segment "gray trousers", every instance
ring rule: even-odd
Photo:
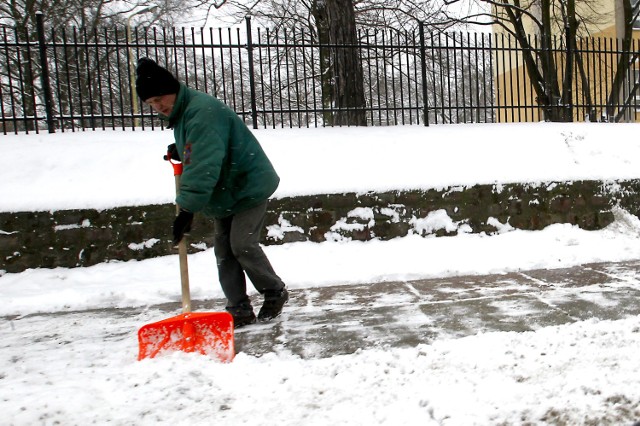
[[[214,250],[217,262],[219,280],[227,301],[227,307],[234,307],[249,301],[246,289],[246,283],[245,272],[258,292],[262,294],[268,291],[278,291],[285,286],[281,279],[277,276],[264,252],[259,244],[261,231],[263,226],[266,212],[267,201],[255,207],[226,218],[214,220],[215,227]]]

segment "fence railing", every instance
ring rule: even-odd
[[[468,33],[426,33],[423,25],[408,31],[358,31],[358,42],[352,45],[321,44],[313,29],[299,29],[286,32],[252,27],[248,18],[244,28],[213,29],[139,28],[43,28],[41,15],[35,28],[0,27],[0,123],[3,132],[75,131],[83,129],[160,129],[165,124],[135,96],[135,63],[140,56],[152,57],[189,86],[215,95],[229,105],[253,127],[308,127],[336,125],[335,116],[351,108],[363,114],[368,125],[464,123],[473,122],[538,121],[544,117],[523,60],[523,51],[511,37],[500,34]],[[572,119],[607,119],[603,111],[610,103],[607,97],[620,51],[610,40],[590,39],[580,43],[576,50],[587,68],[576,72],[574,93],[570,105],[557,105],[558,108],[571,108]],[[361,78],[365,96],[364,103],[350,107],[338,106],[332,57],[339,50],[356,50],[362,69]],[[625,93],[631,93],[638,77],[635,63],[627,77]],[[566,49],[560,39],[553,47],[560,61]],[[614,107],[632,103],[635,111],[636,99],[632,96],[620,100]],[[535,39],[531,49],[538,49]]]

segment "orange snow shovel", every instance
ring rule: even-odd
[[[179,259],[182,290],[182,300],[183,314],[157,322],[145,325],[138,330],[139,350],[138,361],[147,358],[152,358],[162,352],[172,351],[197,352],[214,357],[223,362],[231,362],[235,355],[233,317],[227,312],[213,312],[209,313],[191,312],[191,305],[187,261],[187,249],[185,237],[178,244]],[[177,193],[179,189],[179,182],[182,171],[182,164],[169,159],[173,166]]]

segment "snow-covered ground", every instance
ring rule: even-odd
[[[304,359],[285,352],[251,356],[241,352],[231,364],[219,364],[203,356],[179,353],[137,362],[137,328],[159,318],[100,315],[100,309],[137,307],[179,300],[179,274],[175,255],[139,262],[120,262],[75,269],[29,270],[19,274],[0,273],[0,331],[0,407],[5,424],[261,424],[443,424],[450,425],[527,424],[629,424],[640,419],[640,357],[640,316],[610,321],[596,319],[521,333],[488,333],[457,339],[445,339],[413,348],[378,348],[322,359]],[[418,126],[373,128],[263,129],[255,131],[283,180],[275,197],[320,193],[444,187],[454,185],[593,179],[636,179],[640,177],[640,145],[636,124],[533,124]],[[469,235],[441,238],[402,237],[391,241],[300,243],[265,248],[276,269],[292,290],[343,284],[506,272],[536,268],[556,268],[592,262],[640,259],[640,220],[624,211],[616,211],[617,222],[598,232],[560,224],[535,232],[508,229],[498,235]],[[72,208],[105,208],[172,201],[173,175],[161,158],[172,139],[171,132],[88,131],[73,133],[0,136],[5,163],[0,170],[0,211],[58,210]],[[189,257],[193,299],[221,298],[212,250]],[[65,315],[31,315],[60,312]]]

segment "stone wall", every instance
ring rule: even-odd
[[[457,186],[439,189],[358,194],[354,193],[306,196],[270,200],[266,220],[263,241],[265,245],[305,241],[390,239],[410,234],[444,236],[466,232],[491,234],[510,227],[529,230],[539,230],[553,223],[571,223],[588,230],[600,229],[613,221],[612,207],[618,205],[636,215],[640,212],[640,181],[587,181],[494,185]],[[87,209],[46,212],[0,213],[0,271],[19,272],[29,268],[43,268],[87,266],[108,261],[138,260],[175,253],[169,238],[175,207],[168,204],[118,208],[100,211]],[[193,252],[212,247],[213,221],[197,215],[189,241]]]

